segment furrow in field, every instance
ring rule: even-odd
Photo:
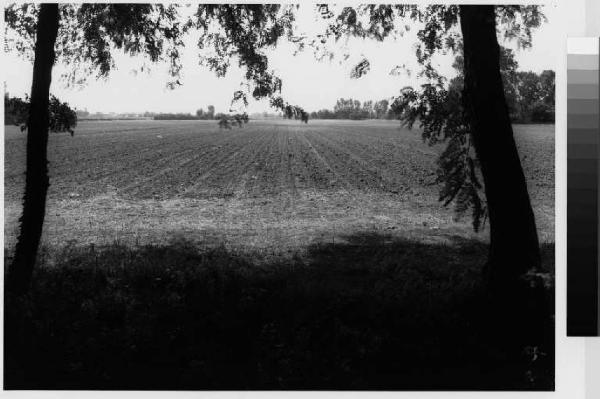
[[[233,131],[227,131],[224,133],[227,140],[222,143],[220,148],[209,157],[197,160],[197,164],[190,169],[189,183],[185,188],[178,193],[179,196],[195,198],[202,197],[230,197],[234,195],[235,188],[241,178],[242,171],[241,167],[245,164],[248,154],[248,148],[252,146],[252,142],[256,140],[256,136],[253,135],[244,128]]]
[[[128,154],[111,154],[112,161],[109,170],[103,173],[95,174],[88,172],[87,176],[84,172],[70,178],[64,174],[57,176],[55,185],[59,192],[67,191],[76,193],[82,197],[87,197],[91,195],[96,195],[107,191],[116,190],[120,192],[126,193],[139,182],[148,171],[158,167],[163,164],[167,163],[174,159],[181,157],[186,154],[179,152],[166,156],[159,150],[153,148],[142,152],[140,156],[132,156]],[[96,183],[92,186],[87,186],[88,190],[85,190],[86,186],[81,184],[83,180],[90,180]],[[97,167],[101,168],[103,166],[99,165]]]
[[[295,201],[299,194],[297,186],[293,159],[295,155],[293,149],[292,143],[293,141],[291,129],[292,128],[288,127],[284,130],[285,135],[281,135],[280,140],[282,151],[281,150],[282,163],[285,167],[286,183],[290,198],[291,206],[294,206]]]
[[[321,131],[317,133],[321,139],[329,145],[329,147],[342,150],[346,154],[346,162],[353,168],[360,171],[360,182],[364,184],[358,184],[362,189],[389,191],[389,192],[396,191],[392,186],[389,181],[384,180],[382,176],[381,170],[375,167],[371,164],[372,158],[368,157],[364,157],[364,151],[363,156],[359,156],[345,140],[338,141],[331,138],[329,132],[325,133]]]
[[[199,131],[197,126],[172,126],[166,130],[164,125],[150,128],[137,129],[124,133],[89,134],[75,137],[81,144],[69,142],[70,137],[65,137],[63,141],[75,146],[67,151],[58,150],[54,152],[57,156],[57,160],[51,164],[51,179],[53,183],[50,194],[67,191],[82,197],[99,194],[117,189],[126,194],[136,193],[143,184],[152,184],[152,176],[156,175],[173,163],[180,162],[217,136],[217,129],[213,128],[207,131]],[[90,181],[95,181],[94,186],[86,183]],[[80,151],[73,151],[74,147]]]
[[[348,132],[328,131],[317,132],[323,140],[328,141],[332,148],[339,148],[345,151],[349,156],[348,162],[360,170],[364,180],[365,189],[397,193],[407,190],[414,186],[424,187],[434,180],[435,162],[434,164],[435,155],[431,154],[427,157],[419,153],[419,162],[414,162],[415,154],[407,150],[400,153],[391,153],[384,148],[389,147],[387,140],[383,143],[374,139],[370,142],[362,142],[365,134],[353,135],[353,129],[348,129]]]
[[[435,160],[442,148],[429,146],[423,143],[417,132],[405,129],[393,128],[382,129],[376,126],[371,128],[359,125],[346,129],[336,126],[321,132],[329,138],[345,146],[366,161],[375,164],[383,171],[390,171],[390,176],[411,178],[407,183],[411,183],[413,175],[422,175],[424,170],[426,174],[431,170],[435,169]]]
[[[144,196],[160,194],[161,191],[168,193],[170,190],[160,190],[166,187],[160,187],[159,182],[167,175],[171,175],[174,170],[185,171],[190,163],[210,152],[209,150],[215,145],[213,141],[218,137],[215,135],[207,135],[199,136],[195,135],[177,139],[176,141],[171,140],[162,151],[158,151],[155,155],[155,159],[147,163],[145,168],[137,168],[141,171],[136,175],[132,177],[132,182],[118,190],[135,196],[140,195]],[[180,173],[174,177],[176,181],[185,174]],[[173,155],[162,155],[173,153]]]
[[[258,183],[259,176],[262,165],[261,159],[268,150],[273,127],[263,127],[259,136],[257,133],[257,139],[248,146],[247,156],[243,164],[243,172],[235,190],[236,190],[236,198],[251,198],[261,196],[259,191],[255,189]]]
[[[161,181],[171,177],[169,176],[177,171],[185,168],[197,158],[202,156],[201,150],[202,146],[181,151],[172,156],[160,157],[159,161],[153,164],[150,170],[146,169],[141,173],[137,175],[130,175],[128,179],[130,183],[117,189],[119,193],[135,198],[148,198],[158,196],[165,194],[168,196],[168,191]]]
[[[299,135],[308,148],[310,153],[319,166],[316,166],[318,172],[322,170],[329,175],[329,188],[335,190],[341,190],[354,197],[351,191],[353,187],[346,177],[344,176],[343,172],[339,166],[335,164],[336,158],[332,157],[332,153],[328,150],[320,143],[312,137],[308,138],[310,133],[304,133],[306,134]]]
[[[366,187],[366,180],[370,177],[365,175],[361,168],[352,162],[352,158],[345,150],[333,145],[322,137],[318,132],[310,132],[305,135],[306,139],[310,142],[314,149],[320,154],[321,158],[327,160],[327,167],[333,171],[339,180],[343,181],[347,191],[362,190]]]
[[[271,139],[272,129],[265,129],[263,128],[253,133],[248,133],[248,140],[243,150],[238,155],[235,160],[230,160],[231,162],[227,163],[223,169],[219,171],[219,181],[226,182],[222,191],[229,197],[233,196],[239,189],[241,180],[246,168],[256,161],[257,158],[266,151],[267,145]],[[235,171],[236,179],[231,179],[227,174],[226,170],[231,170]],[[256,179],[252,179],[254,184],[258,181]],[[244,179],[247,185],[248,180]]]
[[[193,184],[198,173],[205,173],[205,168],[198,168],[198,163],[212,162],[216,162],[220,159],[226,158],[231,152],[234,146],[231,140],[219,136],[205,143],[193,144],[195,148],[192,156],[188,156],[176,163],[171,163],[141,186],[138,195],[168,198],[177,196],[190,185]]]
[[[166,141],[156,138],[154,133],[150,136],[140,134],[132,141],[116,138],[114,142],[100,142],[93,141],[94,136],[88,135],[83,143],[76,145],[81,151],[77,152],[67,149],[53,151],[53,160],[50,165],[51,180],[54,188],[50,190],[51,195],[56,192],[73,192],[83,197],[98,194],[135,180],[145,170],[140,165],[151,166],[160,163],[164,153],[168,151],[165,147],[169,145]],[[87,185],[88,181],[94,181],[95,185]],[[178,156],[176,150],[174,154],[167,157]]]
[[[312,192],[335,189],[340,189],[341,182],[328,164],[312,146],[305,136],[306,132],[302,129],[295,126],[290,128],[291,164],[292,173],[294,177],[296,188],[301,191],[308,191]]]
[[[251,197],[255,197],[270,196],[277,195],[279,191],[279,172],[278,168],[280,159],[277,137],[279,130],[272,129],[268,129],[268,133],[264,138],[265,142],[260,152],[256,156],[253,166],[253,172],[251,184],[248,191]]]
[[[264,130],[261,135],[255,133],[255,139],[248,143],[246,149],[243,153],[243,157],[239,161],[237,168],[239,171],[235,184],[231,186],[232,194],[234,198],[240,200],[248,197],[248,193],[247,189],[253,184],[255,175],[253,166],[259,153],[263,151],[266,146],[267,141],[266,138],[268,134]]]
[[[298,199],[295,203],[294,214],[305,220],[312,220],[315,225],[322,223],[322,218],[331,216],[326,210],[332,193],[337,202],[349,202],[347,191],[343,188],[332,183],[340,180],[325,160],[315,150],[305,136],[306,130],[301,127],[294,126],[289,128],[290,133],[288,142],[289,148],[289,153],[291,153],[289,170],[298,194]]]

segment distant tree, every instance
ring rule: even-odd
[[[313,119],[338,119],[338,116],[330,110],[326,109],[321,109],[321,110],[314,112],[311,113],[310,117]]]
[[[203,119],[205,116],[204,110],[201,108],[196,111],[196,117],[199,119]]]
[[[367,119],[372,119],[374,116],[373,105],[373,101],[369,100],[370,101],[365,101],[363,104],[363,108],[362,110]]]
[[[514,53],[511,49],[500,46],[500,70],[502,78],[505,96],[511,120],[516,121],[522,121],[521,112],[521,107],[519,106],[518,89],[519,74],[517,70],[518,66]],[[462,94],[464,87],[464,59],[462,42],[457,47],[458,52],[452,65],[458,75],[449,81],[449,90],[455,90]]]
[[[555,73],[552,71],[544,71],[540,74],[531,71],[527,72],[519,72],[517,75],[516,89],[520,108],[520,121],[525,122],[551,122],[554,118],[555,79]]]
[[[349,117],[352,111],[353,111],[352,100],[348,101],[344,99],[340,98],[341,99],[338,99],[334,107],[333,111],[336,115],[342,119],[349,119]]]
[[[544,70],[540,75],[541,88],[540,86],[542,101],[545,103],[554,108],[555,102],[555,72],[551,70]]]
[[[393,113],[390,113],[389,101],[385,99],[380,101],[376,101],[368,100],[361,104],[359,100],[341,98],[336,101],[333,110],[324,109],[317,111],[313,111],[310,115],[311,118],[316,119],[350,119],[354,120],[365,119],[389,119],[393,117]]]
[[[76,113],[78,118],[83,118],[88,117],[90,113],[89,113],[87,109],[82,110],[78,109],[76,109]]]
[[[534,104],[540,100],[540,90],[538,76],[534,72],[528,71],[530,72],[520,72],[519,77],[518,94],[520,99],[521,107],[521,115],[527,115],[531,113],[531,108]]]
[[[333,111],[337,119],[351,119],[356,120],[361,119],[365,119],[369,118],[371,107],[372,102],[368,103],[367,107],[363,107],[363,106],[359,100],[349,99],[345,99],[341,98],[336,101]]]
[[[215,107],[213,105],[209,105],[208,108],[207,115],[207,119],[214,119],[215,111]]]
[[[375,114],[377,119],[382,119],[387,118],[388,111],[389,105],[389,101],[385,99],[383,100],[378,101],[374,104],[374,108]]]

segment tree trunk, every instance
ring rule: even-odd
[[[7,289],[17,294],[26,293],[29,287],[40,241],[45,214],[46,198],[49,182],[47,164],[47,148],[49,124],[49,93],[51,82],[51,74],[55,58],[54,48],[59,26],[58,4],[41,4],[37,26],[34,66],[27,134],[26,163],[26,184],[20,230],[13,260],[7,278]]]
[[[460,22],[464,45],[464,69],[465,83],[464,90],[465,106],[470,117],[474,146],[479,160],[484,181],[490,227],[490,249],[486,271],[488,282],[493,290],[506,290],[519,280],[521,276],[529,270],[539,267],[541,262],[537,232],[524,175],[515,143],[504,92],[500,71],[500,51],[496,35],[495,12],[493,5],[481,5],[473,6],[465,5],[460,7]]]

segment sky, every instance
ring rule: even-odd
[[[415,75],[418,70],[414,53],[418,26],[414,26],[402,38],[380,42],[351,39],[336,44],[337,55],[347,51],[351,57],[343,63],[340,58],[318,62],[310,49],[294,56],[294,49],[288,42],[282,42],[274,49],[268,51],[270,66],[283,81],[282,95],[289,102],[300,106],[309,111],[333,107],[338,98],[353,98],[362,101],[388,99],[398,94],[403,87],[416,84]],[[60,99],[79,109],[86,109],[91,112],[194,112],[200,108],[206,109],[209,104],[215,106],[217,112],[225,112],[229,110],[233,92],[241,88],[244,81],[241,70],[233,62],[227,77],[219,78],[206,68],[198,65],[198,52],[194,38],[190,36],[182,53],[183,66],[182,85],[173,90],[166,88],[168,78],[166,65],[159,64],[152,66],[149,72],[133,72],[142,62],[141,57],[131,57],[115,52],[116,67],[107,79],[90,81],[82,87],[69,87],[59,78],[69,67],[58,63],[54,69],[51,92]],[[520,70],[530,70],[540,72],[545,69],[556,69],[558,29],[553,29],[553,21],[558,20],[556,7],[548,5],[543,9],[549,21],[534,32],[532,49],[517,49],[514,44],[505,44],[514,49]],[[32,64],[13,53],[4,54],[4,73],[7,91],[13,96],[22,96],[30,91],[31,84]],[[310,35],[321,30],[311,6],[301,6],[297,18],[298,28]],[[368,58],[372,67],[368,74],[359,79],[350,78],[351,68],[364,57]],[[254,101],[251,97],[247,112],[273,111],[266,100]],[[437,60],[438,70],[449,76],[454,73],[451,67],[451,57],[440,56]],[[392,68],[405,65],[412,74],[390,75]]]

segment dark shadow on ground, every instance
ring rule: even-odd
[[[346,237],[344,243],[315,245],[308,249],[308,256],[267,264],[253,262],[251,257],[229,252],[222,248],[201,252],[191,243],[182,241],[161,247],[151,246],[134,249],[116,245],[104,248],[67,246],[54,255],[57,265],[38,268],[31,297],[27,302],[5,297],[5,389],[290,389],[477,390],[520,389],[551,390],[554,386],[554,328],[551,316],[553,309],[528,308],[511,322],[499,321],[481,283],[481,267],[485,261],[487,246],[480,242],[454,238],[450,244],[423,244],[367,232]],[[544,263],[552,276],[554,271],[554,245],[543,246]],[[553,287],[545,287],[548,303],[553,303]]]

